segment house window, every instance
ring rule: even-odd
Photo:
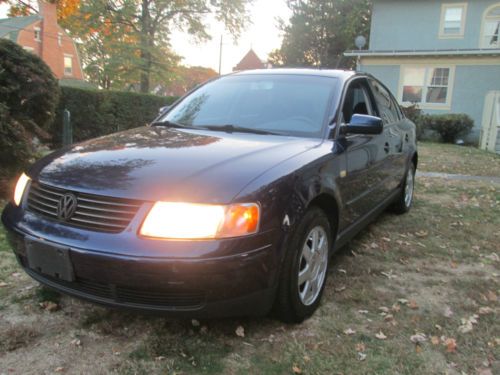
[[[464,37],[465,22],[467,7],[467,3],[461,3],[459,4],[443,4],[441,17],[440,36],[442,38]]]
[[[35,41],[40,42],[41,40],[41,29],[39,27],[35,27],[34,30],[34,37]]]
[[[449,106],[451,95],[451,84],[453,73],[453,68],[449,67],[429,67],[416,66],[412,67],[402,67],[402,76],[401,101],[404,103],[414,103],[431,106]]]
[[[64,58],[64,74],[67,75],[72,75],[73,73],[73,59],[71,55],[65,55]]]
[[[486,10],[483,22],[481,44],[481,48],[500,48],[499,34],[500,32],[500,3]]]
[[[58,45],[61,46],[62,46],[62,33],[58,33]]]

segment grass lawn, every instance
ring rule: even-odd
[[[478,182],[420,178],[417,185],[415,206],[408,215],[398,216],[388,213],[382,216],[332,259],[323,303],[315,315],[301,325],[286,325],[271,319],[230,319],[195,322],[140,315],[103,308],[53,293],[39,286],[21,271],[6,243],[4,232],[0,232],[0,372],[13,373],[93,373],[148,374],[152,373],[205,374],[474,374],[500,374],[500,326],[498,322],[500,283],[500,185]],[[462,159],[478,157],[483,163],[487,156],[480,153],[462,154],[463,147],[453,151],[453,146],[421,145],[423,163],[432,159],[427,154],[434,149],[448,157],[458,155],[447,172],[459,165],[476,165],[475,161]]]
[[[493,176],[500,177],[500,155],[482,150],[472,147],[463,146],[461,147],[449,144],[444,144],[424,142],[418,143],[419,153],[419,168],[421,171],[483,176]]]

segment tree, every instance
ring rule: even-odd
[[[166,89],[162,94],[169,96],[181,96],[194,88],[198,85],[218,76],[217,72],[210,68],[200,67],[197,66],[193,67],[189,67],[179,66],[173,70],[173,78],[165,83]]]
[[[87,59],[99,69],[103,70],[103,66],[96,62],[103,58],[110,58],[117,61],[118,68],[124,74],[137,74],[141,92],[150,92],[152,77],[166,71],[175,62],[176,56],[170,53],[169,35],[174,28],[186,31],[198,40],[205,40],[210,38],[204,22],[207,16],[212,15],[219,21],[234,35],[238,35],[247,20],[247,6],[252,0],[82,0],[79,11],[65,21],[64,26],[85,43],[93,41],[95,50],[90,50]],[[125,58],[126,62],[119,62]]]
[[[9,14],[10,17],[25,16],[34,13],[38,13],[38,9],[36,5],[37,1],[33,0],[0,0],[0,4],[2,3],[6,3],[10,5]],[[57,3],[58,18],[60,21],[75,13],[80,3],[80,0],[44,0],[51,3]]]
[[[269,57],[269,62],[278,66],[312,66],[333,68],[340,67],[352,67],[354,61],[343,58],[343,51],[355,48],[354,40],[357,35],[368,36],[371,16],[371,0],[288,0],[288,6],[292,12],[292,16],[288,25],[282,22],[280,26],[284,33],[281,48],[272,52]]]
[[[0,39],[0,169],[6,170],[26,163],[33,153],[32,140],[35,135],[41,138],[49,137],[46,130],[53,120],[56,106],[59,98],[59,90],[58,81],[53,75],[50,69],[40,58],[7,39]]]

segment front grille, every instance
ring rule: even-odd
[[[60,198],[67,193],[71,193],[75,195],[77,199],[77,205],[75,213],[69,220],[64,222],[73,226],[76,226],[95,231],[116,233],[124,230],[137,212],[142,203],[141,201],[87,194],[53,187],[43,184],[32,182],[28,196],[28,209],[33,212],[55,220],[63,222],[58,217],[57,209]]]

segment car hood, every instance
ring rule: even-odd
[[[235,133],[214,132],[202,130],[178,129],[159,127],[142,127],[87,141],[53,153],[36,163],[29,172],[32,178],[46,184],[66,189],[101,195],[144,200],[168,200],[213,203],[228,203],[251,181],[269,169],[283,161],[318,145],[320,141],[315,139]]]

